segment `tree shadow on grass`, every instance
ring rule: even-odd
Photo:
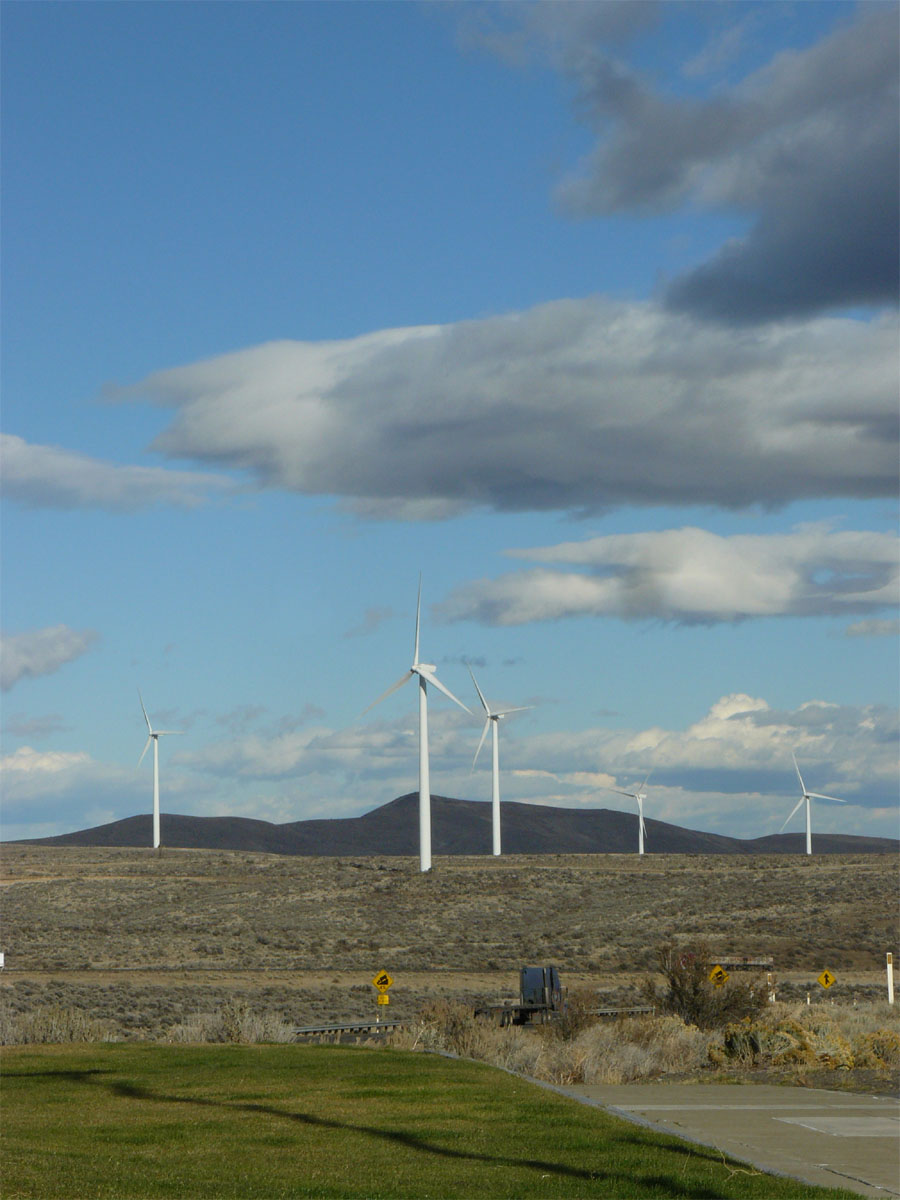
[[[590,1170],[544,1160],[459,1150],[439,1145],[408,1131],[399,1131],[341,1121],[253,1102],[234,1102],[164,1094],[123,1080],[103,1085],[122,1098],[154,1103],[183,1104],[230,1112],[239,1111],[278,1118],[309,1127],[353,1133],[377,1139],[418,1152],[445,1158],[533,1170],[544,1176],[566,1177],[576,1180],[602,1182],[612,1188],[618,1179],[634,1186],[636,1175],[614,1171]],[[642,1179],[649,1191],[655,1189],[667,1197],[691,1200],[715,1200],[722,1192],[666,1175],[647,1176]],[[722,1157],[699,1147],[683,1146],[674,1141],[662,1149],[720,1167],[723,1163]],[[660,1150],[660,1143],[638,1133],[628,1133],[611,1140],[638,1148],[643,1144],[649,1150]]]

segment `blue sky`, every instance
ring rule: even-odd
[[[418,787],[414,688],[360,714],[411,662],[417,579],[423,575],[422,655],[466,704],[478,705],[464,662],[495,705],[535,705],[503,724],[503,798],[574,807],[629,807],[617,793],[653,770],[645,815],[747,838],[777,831],[797,798],[792,749],[810,787],[850,802],[815,806],[814,829],[897,836],[897,7],[883,3],[527,4],[5,4],[3,11],[3,837],[51,835],[150,810],[152,779],[137,688],[156,724],[185,732],[161,742],[162,811],[289,820],[360,814]],[[469,771],[482,725],[437,695],[430,706],[432,791],[475,800],[491,796],[487,755]]]

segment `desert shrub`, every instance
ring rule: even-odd
[[[81,1009],[56,1005],[48,1005],[29,1012],[6,1016],[0,1026],[0,1043],[5,1044],[56,1044],[107,1041],[112,1039],[112,1031],[109,1024],[90,1017]]]
[[[264,1042],[288,1042],[294,1039],[293,1027],[276,1014],[255,1012],[244,1000],[228,1000],[221,1010],[221,1026],[225,1041],[234,1043],[249,1044]]]
[[[692,946],[678,946],[668,942],[657,949],[657,966],[665,981],[665,986],[661,991],[653,980],[647,980],[642,989],[644,999],[662,1012],[678,1016],[701,1029],[716,1029],[759,1013],[767,1004],[768,996],[765,980],[760,977],[739,980],[731,979],[722,987],[716,987],[707,976],[714,960],[706,944],[698,943]]]
[[[169,1027],[162,1036],[161,1040],[167,1043],[193,1044],[220,1043],[226,1040],[221,1012],[193,1013],[187,1020]]]
[[[900,1067],[900,1031],[885,1027],[896,1015],[885,1012],[887,1006],[874,1005],[854,1007],[830,1006],[824,1012],[821,1006],[790,1006],[779,1004],[770,1006],[758,1017],[727,1025],[711,1049],[711,1060],[716,1064],[753,1065],[763,1064],[781,1068],[788,1067],[803,1072],[814,1067],[835,1070],[847,1070],[855,1067],[882,1070]]]
[[[294,1041],[293,1025],[288,1023],[277,1013],[256,1011],[247,1002],[233,999],[226,1002],[218,1011],[198,1012],[169,1027],[159,1040],[169,1043],[195,1044],[228,1042],[237,1044],[284,1043]]]
[[[558,1019],[544,1027],[556,1040],[569,1041],[587,1028],[597,1023],[596,1009],[598,1004],[596,990],[589,988],[581,988],[574,991],[568,996],[565,1009]]]
[[[576,1038],[576,1046],[585,1052],[584,1081],[590,1083],[621,1083],[672,1073],[686,1073],[707,1064],[710,1035],[674,1015],[638,1018],[627,1018],[611,1024],[600,1023],[585,1030]]]
[[[436,1000],[425,1005],[420,1011],[417,1024],[418,1041],[425,1049],[436,1049],[484,1061],[495,1061],[495,1057],[500,1051],[503,1031],[488,1018],[475,1016],[473,1010],[465,1004],[443,1000]]]
[[[871,1032],[859,1035],[852,1043],[855,1066],[879,1070],[900,1067],[900,1034],[892,1030],[878,1029]]]

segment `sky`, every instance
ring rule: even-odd
[[[412,663],[417,588],[422,585],[421,656],[473,714],[430,692],[432,793],[489,801],[490,754],[471,766],[483,722],[466,663],[493,707],[527,706],[501,726],[501,796],[534,804],[633,811],[625,795],[649,773],[645,817],[748,839],[778,832],[800,795],[792,752],[809,789],[847,802],[814,801],[813,831],[898,836],[898,7],[892,3],[652,3],[70,3],[7,2],[2,9],[2,727],[4,839],[49,836],[151,811],[152,770],[138,690],[160,739],[161,811],[282,822],[363,814],[418,787],[416,687],[408,686],[364,712]]]

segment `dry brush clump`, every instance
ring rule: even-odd
[[[106,1022],[94,1019],[80,1009],[55,1005],[46,1005],[29,1012],[15,1014],[3,1013],[0,1017],[0,1044],[7,1045],[84,1043],[116,1040],[113,1028]]]
[[[725,983],[717,983],[710,975],[716,961],[706,943],[680,946],[670,942],[659,947],[656,953],[657,967],[666,984],[661,990],[653,980],[648,980],[642,989],[645,1001],[655,1009],[681,1017],[685,1022],[703,1029],[715,1029],[760,1012],[768,1002],[769,989],[764,978],[758,975],[748,979],[729,978]]]
[[[193,1014],[185,1021],[176,1023],[167,1030],[162,1039],[168,1043],[229,1043],[236,1044],[287,1043],[295,1040],[294,1026],[277,1013],[256,1010],[244,1000],[230,1000],[219,1011]]]
[[[773,1004],[756,1017],[729,1024],[711,1048],[710,1057],[713,1064],[782,1069],[798,1077],[810,1071],[843,1071],[860,1070],[888,1073],[900,1072],[900,1019],[895,1009],[884,1002],[850,1007],[837,1005],[821,1006]]]

